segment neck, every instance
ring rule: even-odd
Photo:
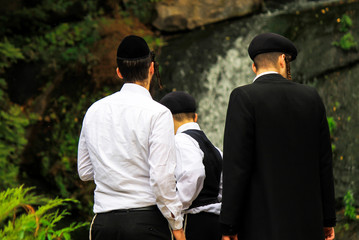
[[[268,68],[258,69],[256,73],[257,76],[265,72],[270,72],[271,71],[278,72],[279,73],[278,69],[274,67],[270,67],[272,68]]]
[[[281,71],[281,69],[273,68],[267,68],[263,69],[258,69],[257,73],[256,71],[256,76],[257,76],[263,73],[272,71],[276,72],[285,78],[287,78],[287,74],[286,71]]]
[[[178,128],[187,123],[194,122],[193,120],[185,120],[181,121],[174,121],[174,126],[175,134],[177,133],[178,129]]]
[[[145,88],[149,91],[150,87],[150,82],[152,82],[148,79],[140,81],[134,81],[134,83],[141,86]]]

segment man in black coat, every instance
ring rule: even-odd
[[[230,97],[227,114],[224,137],[223,184],[223,200],[220,218],[223,240],[231,239],[250,240],[311,240],[334,239],[334,227],[336,222],[331,148],[330,137],[324,105],[315,89],[308,86],[291,81],[290,62],[296,58],[297,50],[291,41],[280,35],[271,33],[257,35],[252,41],[248,50],[250,56],[253,61],[252,69],[257,75],[253,83],[233,90]]]

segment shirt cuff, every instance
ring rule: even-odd
[[[168,219],[167,219],[172,230],[179,230],[183,228],[183,219],[181,216],[178,220]]]

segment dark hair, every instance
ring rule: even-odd
[[[121,74],[123,77],[125,82],[130,82],[132,83],[138,81],[144,81],[148,76],[148,70],[151,64],[151,62],[154,62],[154,67],[155,75],[157,79],[157,86],[161,89],[162,89],[162,85],[159,72],[159,65],[156,61],[155,58],[155,54],[152,50],[148,57],[142,59],[130,60],[126,60],[118,58],[117,59],[117,65]],[[151,92],[152,94],[155,90],[155,86],[156,87],[155,81],[151,81],[150,93]]]
[[[278,59],[278,57],[283,53],[277,52],[267,52],[269,53],[264,53],[257,55],[254,59],[254,63],[257,69],[273,66],[276,66]]]
[[[177,121],[181,121],[185,120],[190,119],[194,121],[195,119],[195,113],[175,113],[177,114],[173,114],[173,118]]]
[[[265,67],[276,66],[278,59],[279,56],[284,53],[276,52],[268,52],[270,53],[265,53],[257,55],[254,59],[254,64],[257,69],[263,68]],[[291,57],[289,54],[285,54],[285,58],[287,75],[287,79],[291,80],[292,79],[291,76],[290,65]]]
[[[292,78],[290,68],[291,56],[289,54],[285,54],[286,69],[287,71],[287,79],[292,80]]]
[[[142,81],[148,78],[148,70],[151,64],[152,57],[150,55],[146,58],[135,60],[125,60],[117,58],[117,65],[121,74],[123,77],[125,82],[129,82]]]

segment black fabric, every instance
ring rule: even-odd
[[[278,34],[272,33],[264,33],[256,36],[251,42],[249,46],[248,51],[249,55],[252,60],[259,54],[273,52],[278,52],[285,53],[291,55],[291,61],[295,60],[297,56],[297,50],[293,43],[288,39]]]
[[[219,228],[219,216],[215,214],[211,213],[203,212],[199,212],[201,213],[193,214],[188,214],[186,215],[187,219],[186,230],[185,229],[186,239],[189,240],[220,240],[221,236]]]
[[[204,182],[203,187],[201,191],[190,207],[191,208],[200,207],[198,206],[203,206],[214,203],[218,203],[218,199],[220,180],[222,169],[222,158],[218,150],[213,145],[206,136],[203,131],[191,129],[183,132],[183,133],[187,134],[196,140],[204,154],[203,163],[205,168],[205,172],[206,176]]]
[[[161,104],[165,106],[170,110],[172,114],[183,113],[195,113],[196,111],[196,104],[195,100],[192,96],[185,92],[181,91],[175,91],[165,95],[160,101]]]
[[[150,56],[150,50],[145,40],[142,38],[134,35],[130,35],[130,36],[125,37],[121,42],[118,48],[117,53],[117,58],[121,60],[137,60],[146,58]]]
[[[239,239],[244,240],[263,239],[270,240],[315,240],[324,239],[323,228],[334,226],[336,221],[331,146],[329,131],[326,117],[325,108],[318,94],[314,88],[287,80],[278,74],[268,74],[259,78],[252,84],[237,88],[231,93],[227,113],[224,138],[223,163],[223,195],[220,221],[223,226],[222,231],[239,230]]]
[[[116,240],[167,240],[171,239],[171,235],[168,223],[159,210],[131,211],[114,211],[106,213],[99,213],[95,218],[92,227],[91,234],[93,240],[103,240],[107,239]]]

